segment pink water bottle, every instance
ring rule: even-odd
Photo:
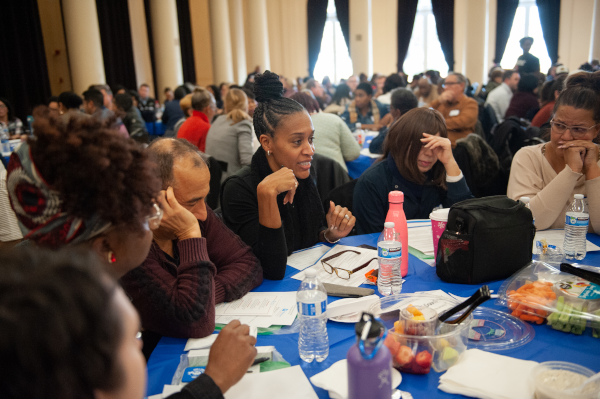
[[[391,191],[388,196],[389,202],[389,210],[385,222],[394,222],[396,232],[399,234],[401,245],[402,243],[402,250],[401,265],[400,269],[402,278],[406,276],[408,272],[408,231],[406,217],[403,209],[404,195],[402,191]]]

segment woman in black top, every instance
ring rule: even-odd
[[[256,76],[254,90],[258,104],[253,117],[255,132],[261,144],[252,159],[250,167],[245,167],[225,181],[221,189],[221,206],[225,223],[249,245],[261,261],[265,279],[284,279],[288,255],[294,251],[312,246],[319,242],[336,242],[351,231],[356,221],[349,210],[331,203],[326,216],[311,171],[311,163],[314,152],[314,129],[309,115],[302,105],[293,100],[283,97],[284,88],[277,74],[267,71],[263,74]]]

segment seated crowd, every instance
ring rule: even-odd
[[[145,361],[161,337],[200,338],[210,335],[215,329],[215,304],[239,299],[267,279],[284,279],[288,255],[321,242],[334,243],[349,235],[382,232],[391,190],[403,191],[406,219],[427,218],[434,208],[447,207],[476,195],[469,181],[475,159],[457,155],[461,144],[477,135],[483,146],[489,146],[481,132],[481,109],[488,107],[499,127],[513,119],[536,128],[537,136],[549,141],[521,148],[514,155],[505,192],[512,200],[529,195],[537,229],[560,228],[574,193],[588,196],[591,231],[600,231],[600,155],[597,141],[600,130],[600,71],[567,73],[563,66],[553,66],[548,81],[539,73],[493,70],[486,88],[474,93],[466,76],[452,72],[442,80],[437,70],[414,76],[409,85],[403,73],[360,79],[353,75],[336,87],[328,80],[292,80],[268,71],[251,73],[243,87],[226,83],[201,88],[188,84],[165,90],[165,105],[151,98],[148,84],[132,92],[121,86],[93,85],[81,97],[68,91],[34,110],[33,131],[0,169],[0,211],[7,222],[0,230],[0,240],[17,246],[0,254],[0,369],[5,372],[0,388],[9,397],[43,397],[47,391],[60,398],[143,398],[145,387]],[[222,398],[224,393],[244,376],[257,351],[248,327],[235,320],[223,328],[211,350],[206,371],[172,398]],[[326,156],[346,174],[347,163],[359,157],[361,149],[351,132],[357,128],[380,132],[368,148],[381,157],[360,176],[347,203],[324,202],[315,184],[320,173],[312,156]],[[9,101],[0,97],[0,125],[14,138],[22,137],[24,130]],[[161,139],[149,134],[146,125],[161,119],[166,133]],[[216,178],[218,210],[206,204]],[[136,336],[141,329],[144,349]]]

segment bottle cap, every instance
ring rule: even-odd
[[[530,198],[528,197],[520,197],[520,201],[526,204],[530,202]]]
[[[359,122],[355,123],[356,130],[357,129],[361,129],[362,125],[360,122]]]
[[[393,222],[385,222],[384,224],[384,228],[393,228],[395,227],[395,223]]]
[[[382,323],[377,320],[374,316],[368,313],[363,312],[361,318],[359,322],[355,324],[355,332],[358,339],[367,339],[379,337],[385,328]],[[363,331],[365,326],[369,321],[371,324],[366,337],[363,337]]]
[[[397,191],[391,191],[388,196],[389,202],[392,203],[403,203],[404,201],[404,196],[403,192],[399,191],[395,190]]]
[[[305,277],[312,278],[316,277],[317,274],[315,270],[313,269],[307,269],[309,270],[305,270],[304,273]]]
[[[584,199],[584,195],[582,194],[576,194],[575,193],[574,198],[580,200]]]

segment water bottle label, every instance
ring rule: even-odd
[[[381,258],[396,258],[401,256],[401,247],[399,244],[397,247],[385,248],[378,246],[378,256]]]
[[[589,223],[589,215],[583,216],[571,216],[567,214],[565,223],[566,225],[575,226],[583,226],[587,227]]]
[[[298,313],[304,316],[320,316],[326,312],[327,301],[326,300],[319,303],[303,303],[297,302],[298,309]]]

